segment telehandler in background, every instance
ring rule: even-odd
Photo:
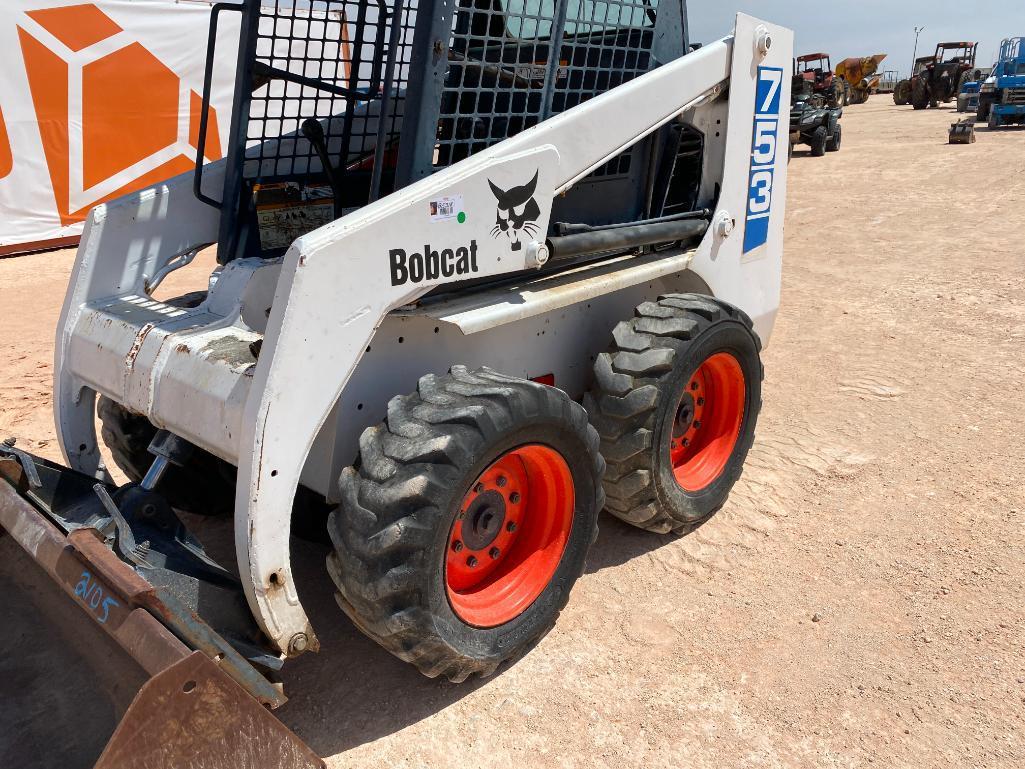
[[[89,217],[57,330],[53,408],[66,467],[24,453],[10,440],[0,450],[0,525],[69,596],[62,613],[81,612],[150,675],[98,759],[97,767],[311,767],[321,760],[267,710],[286,701],[275,674],[287,660],[318,650],[321,642],[301,599],[289,551],[290,533],[323,520],[332,545],[323,579],[333,580],[339,606],[362,632],[427,675],[462,681],[519,658],[552,628],[583,569],[602,509],[649,532],[683,534],[719,511],[741,473],[761,407],[762,347],[768,342],[779,305],[786,187],[792,32],[741,14],[731,35],[690,53],[685,0],[534,3],[247,0],[213,7],[203,115],[208,111],[216,29],[229,15],[242,25],[229,149],[224,160],[95,209]],[[184,523],[182,513],[234,515],[236,569],[217,563]],[[160,282],[214,244],[218,263],[201,294],[157,299]],[[131,482],[116,487],[101,460],[100,437]]]
[[[1020,125],[1025,123],[1025,37],[1014,37],[1002,41],[998,60],[989,76],[980,84],[977,111],[977,120],[986,122],[989,128],[993,130],[1010,125]]]

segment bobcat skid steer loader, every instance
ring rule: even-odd
[[[717,512],[741,473],[761,405],[761,349],[772,331],[780,294],[792,32],[739,14],[731,36],[690,52],[685,0],[330,1],[248,0],[215,6],[212,24],[241,23],[232,129],[225,160],[93,210],[81,245],[56,337],[55,416],[66,468],[6,447],[0,453],[0,524],[68,593],[67,612],[83,612],[151,674],[98,761],[100,767],[318,766],[319,759],[264,709],[285,701],[272,676],[285,661],[320,647],[290,564],[289,533],[325,508],[332,549],[323,578],[333,580],[339,605],[361,631],[426,674],[461,681],[525,654],[554,624],[584,566],[601,510],[652,532],[684,532]],[[184,525],[178,513],[214,514],[233,510],[237,571],[216,563]],[[162,279],[214,243],[218,260],[206,292],[168,300],[153,298]],[[116,488],[101,460],[97,413],[103,440],[132,483]]]

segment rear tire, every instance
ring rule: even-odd
[[[595,366],[595,385],[583,402],[601,438],[602,453],[608,463],[605,478],[606,510],[628,523],[655,533],[682,533],[710,518],[721,508],[741,473],[753,439],[761,404],[762,367],[759,341],[749,318],[743,312],[714,298],[693,294],[668,295],[638,306],[635,318],[616,325],[612,350],[599,356]],[[720,374],[733,372],[737,380],[731,382]]]
[[[900,81],[895,88],[893,98],[895,105],[900,106],[905,106],[909,104],[910,98],[910,83],[907,81]]]
[[[928,85],[923,77],[916,77],[913,81],[911,89],[911,101],[912,105],[915,110],[922,110],[928,108],[930,104],[930,95]]]
[[[417,393],[390,401],[386,423],[366,430],[360,438],[360,467],[344,469],[339,481],[342,503],[329,519],[329,532],[336,550],[328,557],[328,569],[338,589],[338,603],[361,631],[429,677],[444,676],[457,683],[472,675],[490,676],[501,663],[519,658],[552,628],[584,566],[586,554],[597,533],[597,515],[605,501],[601,483],[604,470],[597,433],[588,423],[585,411],[561,390],[483,369],[472,373],[460,365],[444,376],[427,375],[420,380]]]

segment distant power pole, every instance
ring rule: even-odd
[[[915,41],[912,65],[911,72],[913,76],[914,73],[915,65],[917,61],[917,50],[919,39],[920,34],[925,30],[925,27],[918,27],[916,26],[914,30],[915,32]]]

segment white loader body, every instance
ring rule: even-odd
[[[415,389],[417,377],[463,363],[526,378],[553,376],[555,384],[577,399],[589,385],[593,357],[606,348],[612,328],[640,302],[669,292],[706,292],[744,309],[767,344],[779,304],[785,199],[792,32],[739,14],[734,34],[645,74],[296,240],[282,260],[234,260],[213,274],[208,297],[196,308],[173,307],[148,296],[163,271],[217,240],[218,212],[195,198],[187,175],[95,209],[89,220],[61,317],[56,349],[56,418],[62,450],[73,469],[102,474],[94,422],[95,393],[103,394],[239,467],[235,512],[238,564],[250,605],[261,627],[282,653],[302,634],[307,648],[316,648],[316,638],[298,597],[288,556],[292,499],[300,482],[333,501],[338,473],[357,458],[359,434],[383,419],[389,398]],[[440,284],[519,272],[542,261],[553,199],[623,149],[681,115],[706,135],[704,187],[719,189],[711,226],[698,247],[627,256],[426,302],[417,301]],[[494,238],[496,187],[507,191],[536,177],[537,240],[513,251],[508,238]],[[466,220],[431,216],[431,202],[461,197]],[[225,168],[215,165],[206,170],[204,187],[218,189]],[[257,359],[250,345],[264,340]]]

